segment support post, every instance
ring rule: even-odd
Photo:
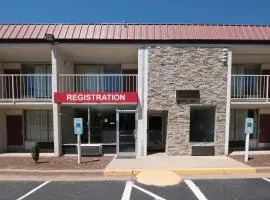
[[[87,124],[88,128],[88,142],[90,145],[91,141],[91,128],[90,130],[91,126],[90,121],[91,120],[90,116],[91,118],[90,113],[90,108],[88,105],[88,120]]]
[[[14,80],[14,75],[10,75],[12,76],[12,82],[11,80],[12,88],[12,98],[14,104],[15,101],[15,94],[14,83],[15,85]]]
[[[81,164],[81,135],[79,134],[77,134],[77,145],[78,159],[78,165]]]
[[[245,147],[245,156],[244,161],[247,162],[248,162],[248,161],[249,155],[248,157],[249,151],[249,142],[250,134],[246,134]]]
[[[137,107],[138,113],[138,132],[136,143],[137,155],[142,156],[148,155],[147,154],[147,110],[148,84],[148,48],[146,47],[140,47],[138,50],[138,85],[137,90],[139,99],[138,104],[138,109]]]
[[[267,76],[266,89],[266,100],[268,103],[269,99],[269,76]]]
[[[227,66],[228,70],[227,75],[227,94],[226,111],[226,118],[225,135],[225,146],[224,151],[225,155],[228,155],[229,151],[229,140],[230,122],[230,114],[231,96],[231,79],[232,61],[232,52],[230,49],[228,52],[228,57]]]
[[[54,152],[56,156],[60,156],[62,154],[62,150],[61,125],[61,120],[60,115],[61,106],[58,104],[54,103],[54,93],[58,91],[58,71],[60,66],[59,65],[59,58],[57,50],[54,44],[52,47],[51,53],[52,67],[52,93],[53,113],[53,122],[54,142]]]

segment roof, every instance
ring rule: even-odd
[[[55,39],[64,40],[112,40],[135,41],[142,41],[146,40],[155,41],[166,41],[199,40],[209,40],[247,41],[270,41],[270,26],[264,25],[221,25],[199,24],[0,24],[0,41],[19,40],[43,40],[46,33],[54,34]]]

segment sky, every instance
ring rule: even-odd
[[[186,23],[229,24],[270,24],[270,0],[0,0],[1,5],[0,18],[0,23],[122,23],[125,21],[128,23]]]

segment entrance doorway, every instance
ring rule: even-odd
[[[270,119],[270,115],[268,114],[261,114],[260,117],[260,126],[259,143],[262,144],[268,144],[266,143],[270,144],[270,125],[269,121]]]
[[[136,154],[136,148],[137,128],[137,111],[135,110],[117,110],[116,113],[116,122],[117,142],[117,153],[118,155],[122,155],[135,156]]]
[[[148,153],[163,152],[164,152],[164,127],[163,116],[159,115],[161,116],[149,116],[148,119],[148,130],[147,134],[148,139],[147,146]]]
[[[11,115],[6,117],[7,123],[6,121],[7,127],[7,139],[8,149],[20,150],[23,146],[23,129],[22,116],[18,115]]]

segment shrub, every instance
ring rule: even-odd
[[[31,153],[32,159],[37,163],[38,163],[40,150],[39,145],[36,141],[32,148]]]

